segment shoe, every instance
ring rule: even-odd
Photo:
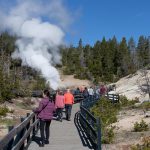
[[[44,143],[42,143],[44,142],[40,143],[39,147],[44,147]]]
[[[49,141],[47,140],[46,139],[44,143],[46,144],[49,144]]]

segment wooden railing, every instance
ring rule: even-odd
[[[74,94],[74,102],[77,103],[85,99],[84,98],[84,97],[82,93],[78,93],[80,94]]]
[[[99,150],[101,150],[101,127],[100,118],[96,118],[91,114],[89,110],[89,109],[99,100],[95,98],[95,96],[91,97],[88,97],[88,98],[81,101],[80,104],[80,117],[79,119],[82,126],[87,135],[92,142],[95,147],[94,148],[94,149]],[[114,105],[114,103],[118,103],[119,101],[119,95],[115,94],[108,94],[104,96],[109,99]]]
[[[28,112],[27,117],[23,118],[21,118],[21,123],[17,126],[16,127],[10,126],[9,128],[9,132],[0,142],[0,150],[23,150],[28,147],[32,139],[32,138],[36,133],[39,127],[39,120],[37,119],[35,114],[33,113],[29,114]]]
[[[100,118],[95,118],[85,107],[81,106],[80,107],[80,122],[89,139],[90,139],[93,145],[94,149],[99,150],[101,150],[101,131]]]
[[[110,99],[113,104],[115,103],[119,103],[119,95],[117,94],[106,94],[105,97],[109,99],[109,101]]]

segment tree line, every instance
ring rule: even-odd
[[[65,74],[72,74],[75,78],[84,79],[89,79],[94,83],[98,83],[99,81],[106,82],[115,82],[120,78],[136,71],[144,67],[149,67],[150,62],[150,38],[148,37],[140,36],[137,45],[132,37],[128,42],[124,36],[120,42],[117,41],[116,36],[111,39],[107,40],[104,38],[100,41],[95,42],[94,46],[87,44],[83,46],[81,38],[78,44],[76,47],[71,45],[70,47],[60,46],[60,50],[62,55],[62,66],[60,65],[55,66],[62,69]],[[11,56],[13,52],[17,49],[15,43],[18,37],[10,35],[6,32],[0,34],[0,102],[2,101],[11,99],[15,95],[11,93],[16,93],[17,90],[21,91],[21,95],[29,95],[33,89],[34,90],[42,89],[46,88],[45,81],[42,77],[41,79],[40,73],[31,68],[27,66],[21,66],[21,59],[12,59]]]
[[[83,47],[82,40],[83,39],[80,39],[78,45],[75,47],[71,45],[71,46],[62,49],[62,60],[63,72],[66,74],[72,74],[77,78],[84,79],[88,79],[92,81],[94,83],[98,83],[99,81],[106,82],[114,82],[118,80],[120,78],[130,74],[134,73],[139,69],[143,68],[144,67],[149,67],[150,61],[150,37],[140,36],[138,40],[138,43],[136,44],[133,38],[134,37],[131,37],[128,42],[124,36],[120,42],[119,43],[115,36],[112,39],[106,40],[105,37],[100,41],[96,41],[94,45],[94,46],[87,44]]]
[[[38,72],[27,66],[21,66],[21,59],[12,59],[11,55],[17,48],[15,44],[17,37],[15,36],[13,36],[6,32],[0,34],[0,103],[6,101],[8,101],[17,96],[30,96],[33,89],[38,90],[39,90],[43,89],[46,85],[45,86],[45,81],[40,75]]]

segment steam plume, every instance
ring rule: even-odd
[[[64,33],[62,30],[69,22],[69,17],[66,10],[62,4],[61,0],[56,1],[52,0],[48,1],[48,5],[44,3],[40,0],[28,0],[24,1],[23,0],[16,2],[18,3],[14,7],[10,7],[7,13],[3,11],[0,16],[3,20],[3,23],[0,24],[2,32],[6,30],[13,34],[17,35],[20,38],[16,42],[18,49],[16,49],[12,56],[14,58],[22,58],[22,65],[27,65],[41,72],[41,74],[50,84],[51,88],[55,89],[58,87],[60,79],[59,74],[55,67],[53,67],[56,63],[60,63],[61,56],[60,56],[58,48],[63,42]],[[45,20],[52,20],[53,24],[49,22],[41,20],[46,14],[48,18]],[[65,15],[64,19],[62,19],[61,15]]]

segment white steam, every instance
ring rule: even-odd
[[[60,56],[58,47],[63,43],[63,41],[64,33],[60,27],[60,26],[64,28],[69,21],[69,15],[68,17],[66,11],[64,8],[61,0],[55,1],[54,0],[50,1],[48,5],[44,5],[41,0],[29,0],[25,1],[18,1],[18,5],[14,7],[9,9],[7,16],[6,13],[2,12],[1,13],[0,17],[3,18],[3,25],[1,22],[0,26],[3,28],[0,30],[4,31],[6,30],[13,34],[17,35],[19,38],[16,42],[18,49],[13,53],[12,57],[15,58],[21,58],[22,60],[23,65],[27,65],[41,72],[41,75],[50,83],[50,87],[54,89],[58,87],[60,80],[59,74],[55,67],[52,66],[56,64],[56,63],[60,63],[61,56]],[[43,22],[41,18],[47,14],[48,13],[50,13],[47,20],[53,19],[55,16],[55,24],[57,21],[57,25],[47,22]],[[59,16],[63,16],[64,14],[65,18],[64,20]],[[51,6],[55,6],[53,9]],[[58,8],[60,9],[60,14],[58,9]],[[65,25],[65,21],[67,19],[66,23]],[[50,7],[48,7],[49,4],[50,6]]]

